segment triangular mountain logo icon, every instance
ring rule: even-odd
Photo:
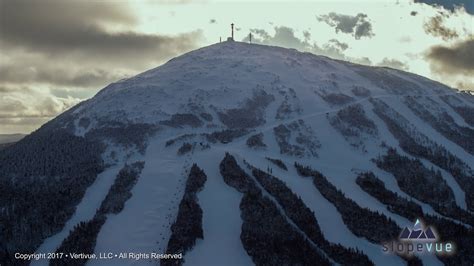
[[[429,227],[425,228],[423,224],[417,219],[412,229],[405,227],[400,234],[399,239],[404,240],[436,240],[437,238],[434,232],[431,227]]]

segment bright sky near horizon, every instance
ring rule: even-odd
[[[474,90],[474,1],[430,0],[414,0],[274,1],[267,0],[253,1],[180,1],[164,0],[158,1],[140,0],[120,1],[0,0],[0,134],[18,132],[27,133],[78,102],[91,97],[99,90],[111,82],[134,75],[157,66],[182,53],[218,42],[221,36],[224,41],[230,34],[230,23],[236,23],[235,40],[248,42],[248,34],[252,32],[254,42],[293,48],[363,64],[387,66],[413,72],[444,83],[455,88]]]

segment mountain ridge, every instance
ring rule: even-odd
[[[73,107],[14,145],[0,151],[0,188],[6,188],[0,198],[0,218],[11,222],[27,216],[27,224],[7,223],[0,235],[0,259],[13,264],[10,255],[21,246],[25,252],[46,252],[56,250],[78,250],[80,239],[88,239],[87,248],[96,252],[120,252],[126,250],[145,252],[166,252],[172,231],[175,247],[178,240],[188,239],[183,212],[180,202],[189,202],[185,185],[194,164],[208,178],[199,193],[192,197],[193,210],[201,210],[200,223],[190,225],[191,232],[203,232],[196,239],[186,242],[186,254],[180,264],[262,264],[264,248],[251,240],[271,233],[252,227],[258,214],[263,219],[277,219],[272,237],[290,246],[284,234],[277,234],[278,228],[291,228],[291,236],[316,257],[324,249],[324,263],[343,261],[369,261],[374,264],[401,265],[410,262],[428,265],[461,264],[474,258],[474,238],[464,237],[457,254],[448,258],[422,254],[413,259],[382,253],[380,240],[388,236],[398,237],[397,229],[413,225],[412,216],[421,215],[437,226],[454,227],[453,232],[443,231],[443,237],[454,241],[463,235],[473,235],[474,189],[474,155],[470,149],[459,144],[474,138],[474,126],[468,118],[474,107],[469,95],[457,92],[439,83],[405,72],[384,68],[367,67],[283,48],[235,42],[224,42],[199,49],[176,58],[163,65],[128,79],[111,84],[89,99]],[[410,199],[416,213],[402,212],[373,196],[355,180],[361,172],[370,172],[375,177],[364,185],[380,180],[391,193],[392,204],[406,204],[403,198]],[[119,204],[122,208],[95,227],[94,216],[107,197],[108,205]],[[123,184],[121,170],[137,164],[142,165],[141,172],[134,176],[134,182]],[[226,181],[234,172],[245,173],[248,184]],[[372,217],[388,228],[365,228],[365,217]],[[218,162],[229,161],[233,157],[233,167],[223,172]],[[267,173],[275,184],[286,188],[274,191],[267,181]],[[83,261],[89,265],[104,265],[102,260]],[[411,186],[427,180],[444,182],[428,182],[424,188]],[[134,261],[114,260],[118,265],[130,265]],[[131,197],[123,199],[113,191],[122,191]],[[275,252],[271,261],[286,261]],[[315,220],[322,234],[313,234]],[[46,261],[34,261],[32,265],[46,265]],[[333,249],[344,250],[338,258]],[[39,200],[32,203],[25,193]],[[303,176],[302,164],[310,174]],[[274,168],[273,162],[286,166]],[[297,257],[291,257],[291,262],[298,263]],[[17,238],[22,233],[30,238]],[[49,197],[46,192],[53,193],[55,198]],[[44,206],[54,206],[49,212]],[[95,230],[83,230],[86,225]],[[443,200],[433,200],[433,195]]]

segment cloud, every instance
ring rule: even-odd
[[[267,42],[272,38],[269,33],[262,29],[251,29],[250,31],[261,38],[260,42],[262,43]],[[277,26],[276,30],[279,29]],[[293,36],[294,38],[294,34],[292,34]],[[290,30],[292,31],[291,28]]]
[[[10,85],[8,86],[2,85],[0,88],[0,117],[15,117],[19,116],[26,117],[47,116],[49,117],[54,116],[80,101],[79,99],[69,97],[65,98],[57,97],[50,97],[51,95],[43,88],[34,88],[23,86]],[[24,101],[27,97],[29,101]]]
[[[360,13],[355,16],[340,14],[333,12],[326,15],[322,15],[317,17],[317,21],[324,22],[330,26],[335,28],[336,32],[341,32],[353,35],[355,39],[359,39],[362,37],[371,37],[375,35],[372,31],[372,25],[367,19],[367,14]]]
[[[175,56],[198,47],[203,39],[203,33],[198,30],[177,35],[146,34],[135,30],[138,25],[138,19],[130,10],[125,2],[95,1],[73,1],[51,0],[38,1],[20,0],[0,0],[0,84],[0,115],[1,133],[15,130],[24,132],[33,129],[31,123],[37,120],[37,126],[83,99],[89,97],[95,92],[109,83],[153,67]]]
[[[409,36],[403,36],[399,38],[398,41],[402,43],[408,43],[412,42],[412,38]]]
[[[371,60],[367,57],[364,57],[360,58],[351,58],[351,60],[350,61],[354,63],[365,65],[372,65],[372,64]]]
[[[275,34],[272,36],[266,31],[262,29],[252,29],[250,30],[253,35],[253,42],[261,44],[272,45],[284,47],[297,49],[301,51],[305,51],[309,49],[309,43],[303,41],[296,37],[293,29],[285,26],[275,27]],[[243,41],[247,42],[249,37],[248,36],[243,39]]]
[[[474,80],[471,79],[471,81],[457,81],[455,86],[461,90],[463,90],[474,91]]]
[[[303,31],[303,39],[298,38],[295,34],[295,30],[285,26],[274,27],[275,32],[274,35],[269,34],[268,32],[262,29],[251,29],[253,36],[252,42],[254,43],[279,46],[283,47],[296,49],[300,51],[304,51],[326,56],[336,59],[345,60],[351,60],[354,58],[349,58],[344,55],[344,51],[349,48],[348,44],[339,41],[335,39],[331,39],[328,43],[326,43],[321,46],[317,45],[315,42],[311,42],[311,36],[308,31]],[[247,36],[241,41],[247,42],[249,37]]]
[[[335,39],[331,39],[330,41],[329,39],[329,42],[334,44],[337,48],[338,47],[343,51],[347,49],[349,48],[347,47],[349,47],[347,43],[343,43]]]
[[[307,41],[311,39],[311,33],[308,31],[303,31],[303,35],[306,42]]]
[[[474,2],[471,0],[414,0],[415,3],[424,3],[432,6],[437,7],[439,6],[444,8],[453,12],[460,8],[464,8],[465,9],[467,13],[474,14]]]
[[[425,58],[430,64],[430,68],[433,74],[437,76],[439,80],[441,80],[446,83],[461,89],[467,89],[474,90],[474,36],[470,36],[467,40],[459,41],[455,44],[451,46],[444,46],[440,45],[432,47],[425,53]]]
[[[128,12],[125,5],[108,2],[88,2],[49,0],[45,1],[30,1],[21,0],[2,2],[2,13],[0,25],[1,38],[0,44],[7,49],[16,49],[21,48],[30,52],[43,53],[56,60],[72,58],[76,60],[100,62],[105,61],[112,63],[126,63],[137,68],[141,68],[152,60],[156,62],[165,60],[173,56],[197,47],[197,43],[202,35],[199,31],[173,36],[146,34],[133,31],[133,27],[136,23],[136,18]],[[112,26],[119,29],[111,30]]]
[[[81,100],[79,99],[70,97],[64,98],[51,96],[46,90],[22,86],[0,86],[0,121],[2,125],[2,133],[9,132],[9,133],[18,132],[27,132],[35,128],[42,123],[43,123],[76,104]]]
[[[409,68],[407,64],[395,59],[383,58],[383,60],[376,65],[381,66],[388,67],[392,68],[406,71],[410,69]]]
[[[463,73],[468,74],[474,74],[474,38],[472,35],[469,39],[462,41],[458,42],[452,46],[442,46],[442,45],[431,47],[428,51],[426,55],[426,59],[430,61],[432,69],[436,72],[440,73],[455,74]]]
[[[440,14],[429,19],[423,26],[424,30],[426,33],[436,37],[440,37],[444,40],[446,41],[457,38],[459,37],[458,33],[454,30],[447,27],[443,25],[444,21],[443,15],[442,17]]]
[[[35,83],[38,84],[45,84],[61,86],[86,87],[91,88],[96,88],[105,84],[103,83],[109,83],[125,77],[127,75],[115,73],[99,68],[79,68],[71,66],[67,68],[47,64],[41,65],[41,62],[25,62],[22,61],[3,65],[0,68],[0,79],[3,83],[16,84],[22,84],[26,85]]]
[[[195,2],[203,3],[207,1],[204,0],[148,0],[150,4],[163,4],[172,5],[187,4]]]

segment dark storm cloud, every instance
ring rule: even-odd
[[[0,67],[0,81],[12,84],[25,84],[40,83],[63,86],[86,87],[95,87],[104,85],[104,82],[111,82],[125,77],[121,75],[115,75],[103,69],[80,69],[75,71],[65,68],[57,68],[47,65],[39,66],[39,62],[17,62],[14,64],[7,64]],[[32,65],[38,65],[38,67],[32,67]]]
[[[104,1],[78,1],[47,0],[41,1],[17,0],[0,0],[0,65],[0,92],[7,96],[0,98],[1,131],[28,131],[35,128],[29,123],[37,125],[45,121],[44,117],[52,117],[85,98],[89,97],[97,90],[111,82],[140,72],[164,62],[172,57],[197,47],[202,37],[202,31],[191,32],[175,36],[139,33],[133,30],[137,25],[137,19],[129,10],[124,2]]]
[[[374,36],[371,23],[368,20],[366,14],[360,13],[355,16],[340,14],[333,12],[326,15],[322,15],[317,17],[318,21],[324,22],[330,26],[335,28],[336,32],[341,32],[353,35],[355,39],[359,39],[362,37],[370,37]]]
[[[136,19],[128,12],[123,5],[107,2],[88,2],[49,0],[43,1],[16,1],[2,0],[1,5],[0,31],[1,35],[0,43],[7,48],[22,48],[29,51],[42,53],[53,57],[57,60],[64,56],[90,61],[106,60],[108,62],[125,62],[132,65],[143,65],[143,61],[153,60],[158,61],[167,59],[172,56],[196,47],[196,42],[200,34],[196,32],[173,37],[167,36],[140,33],[129,30],[111,32],[106,29],[111,26],[119,26],[132,29]]]
[[[361,39],[359,38],[363,36],[367,37],[370,37],[374,35],[372,32],[372,27],[371,23],[367,21],[363,21],[363,22],[356,26],[354,35],[356,39]]]
[[[443,23],[444,23],[444,17],[440,15],[438,15],[429,19],[429,21],[425,22],[423,26],[424,30],[426,33],[436,37],[439,37],[446,41],[457,38],[459,37],[458,33],[454,30],[446,27]]]
[[[428,4],[434,6],[441,6],[451,11],[455,11],[457,7],[464,7],[468,13],[473,14],[474,14],[474,1],[470,0],[414,0],[414,2],[419,3],[423,3]]]
[[[438,73],[445,74],[457,74],[474,75],[474,37],[471,36],[471,38],[464,41],[459,42],[453,46],[449,47],[445,46],[435,46],[430,48],[426,55],[426,57],[430,62],[432,70]]]
[[[15,92],[28,93],[32,93],[32,91],[29,87],[21,86],[17,86],[11,87],[13,86],[8,86],[0,85],[0,96],[2,96]],[[5,95],[2,95],[3,94]]]
[[[14,99],[9,99],[7,100],[3,100],[1,105],[0,106],[0,118],[10,118],[16,116],[13,114],[12,116],[12,113],[16,113],[26,109],[26,107],[20,100]]]

